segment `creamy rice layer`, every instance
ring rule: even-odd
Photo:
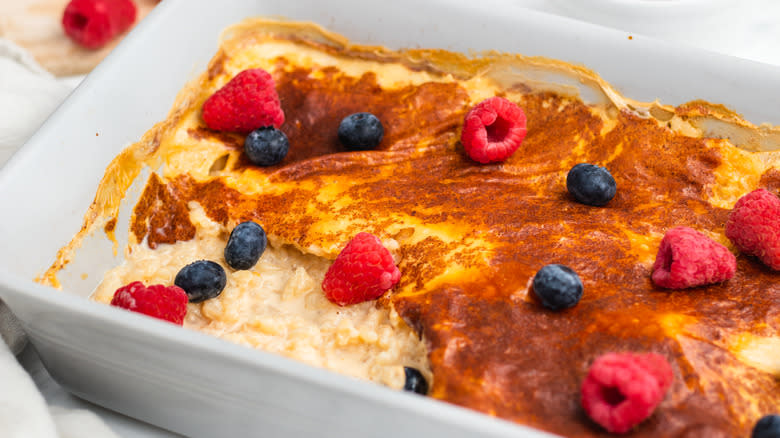
[[[227,273],[227,285],[219,296],[201,303],[189,303],[183,327],[211,334],[233,342],[276,353],[337,372],[396,388],[404,386],[404,366],[418,368],[430,382],[432,377],[423,340],[399,317],[395,310],[371,301],[342,308],[328,301],[320,286],[331,260],[303,253],[293,247],[269,245],[256,265],[251,270],[235,271],[226,265],[223,253],[230,230],[209,219],[198,204],[190,202],[190,218],[198,231],[193,240],[161,245],[152,250],[144,243],[128,246],[124,263],[108,271],[91,298],[109,304],[116,289],[133,281],[140,281],[147,285],[156,284],[172,285],[177,272],[187,264],[204,258],[221,264]]]

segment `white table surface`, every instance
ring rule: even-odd
[[[740,2],[729,2],[693,0],[666,1],[662,0],[649,0],[644,3],[655,3],[659,6],[669,5],[662,11],[656,10],[641,14],[625,14],[622,9],[610,7],[610,3],[631,3],[627,0],[514,0],[529,8],[593,22],[602,25],[619,28],[630,34],[641,34],[726,54],[780,66],[780,3],[773,0],[751,0]],[[169,438],[177,435],[99,407],[72,396],[53,381],[41,363],[33,348],[28,348],[18,357],[50,405],[87,409],[96,413],[122,438]],[[675,3],[692,3],[701,5],[694,17],[689,15],[690,11],[675,13]],[[4,163],[13,151],[0,151],[0,166]],[[69,78],[70,82],[76,84],[81,78]]]

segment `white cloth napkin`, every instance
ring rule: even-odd
[[[4,344],[0,343],[0,378],[3,388],[0,392],[0,435],[4,438],[119,438],[94,413],[84,410],[76,410],[47,405],[30,377],[18,362],[16,358]]]
[[[94,413],[83,410],[74,410],[53,406],[48,406],[31,378],[14,357],[23,349],[26,343],[25,336],[16,319],[0,300],[0,334],[5,342],[0,342],[0,380],[2,387],[0,391],[0,436],[4,438],[119,438]],[[38,66],[29,54],[9,41],[0,38],[0,167],[24,143],[72,89],[71,85],[58,80]]]
[[[7,40],[0,38],[0,164],[4,163],[17,148],[32,135],[35,130],[66,96],[71,90],[70,86],[57,80],[38,65],[27,52]]]

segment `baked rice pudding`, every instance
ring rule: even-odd
[[[755,126],[721,105],[696,100],[676,107],[627,99],[589,69],[553,60],[495,53],[472,57],[436,49],[395,50],[356,45],[313,24],[251,19],[227,29],[209,69],[182,89],[169,115],[118,156],[107,169],[82,229],[40,281],[52,285],[86,235],[103,230],[112,238],[124,192],[145,168],[153,170],[132,215],[124,263],[108,272],[92,298],[109,303],[116,289],[132,281],[171,285],[180,268],[202,258],[222,265],[228,284],[217,298],[187,305],[184,327],[397,388],[404,386],[404,366],[418,369],[430,384],[428,396],[566,436],[602,436],[608,433],[588,418],[581,405],[581,386],[594,360],[610,352],[654,353],[668,362],[673,380],[650,417],[631,429],[632,437],[746,436],[759,418],[776,410],[780,400],[780,274],[757,259],[740,252],[724,231],[731,212],[739,198],[761,187],[776,196],[780,185],[780,131],[770,125]],[[211,130],[201,117],[204,102],[243,70],[260,68],[271,74],[286,119],[279,129],[289,138],[289,151],[279,165],[260,167],[251,163],[244,152],[245,134]],[[392,255],[401,275],[398,285],[377,300],[341,307],[327,300],[321,286],[326,272],[345,245],[360,231],[376,235]],[[666,232],[678,226],[690,227],[737,257],[731,279],[674,292],[653,284],[653,265]],[[497,95],[524,109],[528,132],[517,150],[503,162],[480,164],[469,158],[460,140],[465,116],[476,104]],[[576,306],[554,312],[540,304],[531,285],[537,271],[549,263],[568,266],[579,275],[584,291]],[[576,202],[566,190],[567,173],[578,162],[607,167],[618,187],[613,199],[600,208]],[[262,224],[270,245],[252,269],[232,270],[222,255],[232,228],[245,220]],[[384,125],[384,137],[376,150],[347,151],[338,140],[337,127],[344,116],[366,110]]]

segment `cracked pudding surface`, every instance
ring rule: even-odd
[[[125,262],[105,274],[92,299],[108,304],[118,288],[133,281],[141,281],[145,284],[171,284],[181,267],[200,259],[216,260],[228,273],[226,287],[218,297],[198,303],[189,303],[184,323],[185,328],[201,331],[236,343],[276,353],[314,365],[398,389],[404,386],[404,365],[419,369],[430,381],[430,374],[424,345],[419,338],[403,321],[394,310],[368,302],[346,307],[335,306],[325,298],[320,285],[330,263],[327,259],[302,253],[297,249],[285,246],[267,248],[260,260],[251,270],[232,271],[224,261],[223,253],[229,231],[209,218],[198,204],[190,203],[190,220],[197,228],[196,238],[172,244],[161,244],[154,250],[145,245],[136,245],[125,257]]]

